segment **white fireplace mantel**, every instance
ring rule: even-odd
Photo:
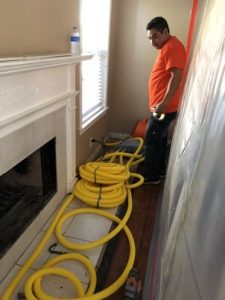
[[[84,60],[92,59],[93,55],[91,54],[82,54],[78,56],[76,55],[64,54],[66,55],[59,55],[43,56],[29,57],[13,58],[15,59],[10,58],[0,59],[0,76],[4,76],[9,74],[12,73],[22,72],[26,72],[30,70],[46,68],[59,66],[64,65],[69,65],[78,63]]]
[[[67,152],[67,191],[71,191],[74,184],[75,176],[75,137],[76,127],[75,116],[76,102],[79,98],[80,80],[75,78],[79,72],[76,69],[80,62],[90,59],[94,56],[90,54],[84,54],[79,56],[67,55],[57,55],[51,56],[18,58],[14,60],[10,59],[5,59],[0,61],[0,143],[2,138],[13,133],[26,126],[64,107],[66,112],[66,134]],[[5,155],[3,143],[0,147],[0,160],[1,166],[0,175],[13,167],[7,158],[3,157]],[[12,159],[12,164],[20,162]],[[21,159],[25,158],[21,155]]]
[[[67,193],[72,191],[76,178],[76,105],[80,97],[80,88],[79,63],[85,60],[91,59],[93,55],[70,56],[72,55],[56,56],[47,57],[23,58],[14,61],[5,59],[0,61],[0,176],[12,168],[21,161],[34,152],[50,140],[55,138],[56,146],[57,192],[22,235],[0,260],[0,265],[1,271],[0,278],[0,282],[16,262],[18,258],[50,216],[58,206]]]

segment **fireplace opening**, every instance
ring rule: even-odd
[[[21,235],[37,216],[43,208],[54,195],[57,189],[56,174],[56,156],[55,149],[56,139],[54,138],[40,148],[0,177],[0,254],[0,258],[5,254],[7,250]]]

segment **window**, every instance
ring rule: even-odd
[[[111,9],[111,0],[81,0],[81,45],[82,53],[93,53],[94,57],[90,60],[81,63],[81,118],[81,129],[84,129],[91,124],[106,111],[107,107],[106,96],[107,98],[108,64],[109,38]]]

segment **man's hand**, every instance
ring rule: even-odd
[[[166,111],[166,109],[178,87],[181,79],[181,74],[182,70],[177,68],[172,68],[171,70],[170,68],[170,73],[171,77],[169,82],[168,85],[167,90],[162,100],[155,108],[155,112],[160,114],[161,113],[165,113]]]

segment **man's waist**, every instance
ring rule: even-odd
[[[167,106],[165,112],[166,113],[176,112],[178,110],[179,104],[179,100],[177,99],[173,99],[175,100],[171,100],[171,101]],[[151,100],[149,103],[149,109],[152,113],[153,112],[155,111],[155,107],[158,107],[156,106],[162,102],[163,101],[155,101]]]

